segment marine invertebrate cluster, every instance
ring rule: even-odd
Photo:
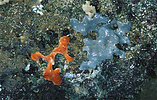
[[[41,58],[44,60],[48,61],[48,64],[46,69],[43,74],[43,75],[45,79],[53,82],[55,86],[56,85],[60,85],[62,81],[60,75],[59,76],[60,70],[60,68],[56,68],[55,70],[52,69],[52,65],[54,65],[55,61],[54,63],[55,56],[58,52],[59,53],[65,56],[66,60],[69,62],[73,61],[74,59],[74,58],[69,56],[67,52],[67,46],[69,42],[69,38],[68,36],[64,36],[60,38],[59,42],[59,46],[57,48],[53,49],[51,53],[49,55],[45,56],[40,53],[41,52],[36,52],[33,54],[31,54],[31,58],[32,60],[36,60],[36,61],[40,59]]]
[[[83,12],[84,10],[85,12],[90,18],[94,16],[96,12],[95,7],[89,4],[91,3],[88,1],[87,0],[85,5],[82,5]]]

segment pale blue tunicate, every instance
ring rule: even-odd
[[[100,14],[96,13],[97,14],[93,17],[95,18],[91,18],[87,16],[84,17],[83,22],[80,22],[76,19],[72,18],[71,20],[70,18],[70,24],[73,28],[75,31],[80,31],[83,35],[87,35],[87,33],[89,33],[91,31],[97,30],[96,25],[99,23],[107,23],[109,19],[108,17],[102,17]]]
[[[100,63],[101,63],[102,60],[108,59],[112,59],[114,53],[120,56],[120,58],[124,58],[125,57],[125,53],[124,51],[117,48],[115,44],[119,44],[118,43],[122,45],[124,43],[129,44],[129,38],[123,35],[129,31],[131,26],[131,22],[123,23],[116,21],[116,19],[114,19],[109,23],[107,23],[109,19],[108,17],[103,17],[99,14],[97,14],[92,18],[90,18],[87,16],[84,17],[83,22],[80,22],[76,19],[72,19],[70,20],[70,24],[73,28],[75,31],[79,31],[84,35],[85,35],[91,31],[96,31],[97,33],[97,39],[95,40],[90,39],[92,38],[86,38],[83,40],[85,44],[85,45],[83,48],[84,51],[87,51],[87,57],[89,61],[83,61],[81,64],[79,69],[82,70],[87,70],[91,71],[91,70],[95,69],[96,65]],[[103,25],[99,27],[96,26],[100,23],[103,23]]]

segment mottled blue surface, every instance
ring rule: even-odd
[[[84,51],[87,51],[87,57],[89,61],[83,61],[81,64],[79,69],[82,70],[91,70],[95,69],[96,65],[100,63],[101,63],[102,60],[108,59],[112,59],[114,53],[120,56],[120,58],[124,58],[125,57],[125,53],[123,50],[119,50],[116,46],[115,44],[119,44],[118,43],[122,45],[124,43],[129,44],[129,38],[123,35],[129,31],[131,26],[131,22],[125,23],[121,23],[115,20],[114,18],[110,23],[106,23],[110,20],[109,19],[108,17],[103,17],[99,14],[97,14],[93,17],[95,18],[90,18],[87,16],[84,17],[83,22],[80,22],[76,19],[72,19],[70,20],[70,24],[74,29],[76,31],[80,31],[83,35],[87,35],[90,31],[96,31],[97,33],[97,39],[95,40],[90,39],[92,38],[86,38],[83,40],[85,44],[85,45],[83,48]],[[100,23],[103,23],[103,25],[99,27],[96,26]]]

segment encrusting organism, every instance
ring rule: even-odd
[[[111,20],[107,17],[105,17],[100,14],[95,12],[95,7],[91,6],[89,1],[86,1],[86,4],[82,6],[83,10],[89,16],[86,16],[84,17],[82,22],[74,18],[70,19],[70,24],[75,31],[77,31],[81,32],[83,36],[87,35],[88,34],[96,33],[97,35],[95,40],[94,40],[91,38],[84,38],[83,41],[85,44],[83,48],[83,51],[87,51],[87,55],[88,61],[82,61],[82,62],[79,69],[82,70],[89,70],[90,72],[93,70],[95,70],[96,66],[107,59],[113,59],[114,56],[112,55],[119,55],[120,58],[124,58],[125,56],[125,51],[118,48],[117,45],[117,44],[121,44],[119,45],[123,46],[123,44],[129,44],[130,42],[128,37],[126,37],[125,33],[129,32],[129,31],[131,27],[131,22],[129,21],[126,23],[122,23],[114,19],[112,21],[108,21]],[[91,14],[89,13],[92,12]]]
[[[36,52],[33,54],[31,54],[31,58],[32,60],[36,60],[36,61],[40,59],[41,58],[44,60],[48,61],[48,64],[46,69],[43,74],[43,75],[45,79],[53,82],[55,86],[56,85],[60,85],[62,82],[60,75],[60,73],[59,75],[61,69],[59,68],[55,68],[57,69],[53,70],[52,65],[54,65],[55,61],[54,63],[55,56],[58,52],[59,53],[65,56],[66,60],[69,62],[73,61],[74,59],[74,58],[69,56],[67,52],[67,45],[69,42],[69,38],[68,36],[64,36],[60,38],[59,42],[59,46],[53,50],[52,51],[49,55],[45,56],[40,53],[41,52]]]

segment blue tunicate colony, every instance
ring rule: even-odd
[[[129,44],[129,40],[128,37],[124,36],[125,33],[129,31],[131,26],[131,22],[125,23],[121,23],[117,21],[114,19],[109,23],[108,24],[109,19],[108,17],[104,17],[97,13],[96,13],[94,17],[92,18],[91,18],[87,16],[84,17],[83,22],[79,22],[76,18],[75,20],[74,18],[70,20],[70,24],[76,32],[77,31],[78,31],[85,35],[90,32],[93,31],[97,32],[97,39],[95,40],[90,39],[92,38],[86,38],[83,40],[85,44],[85,45],[83,48],[84,51],[87,51],[87,57],[89,61],[83,61],[81,64],[79,69],[82,70],[90,70],[88,71],[94,70],[97,64],[101,63],[102,60],[108,59],[112,59],[114,53],[120,56],[120,58],[124,58],[125,57],[125,53],[124,51],[117,48],[115,44],[119,44],[118,43],[122,45],[124,43]],[[99,27],[97,27],[99,23],[103,23],[103,25]]]

